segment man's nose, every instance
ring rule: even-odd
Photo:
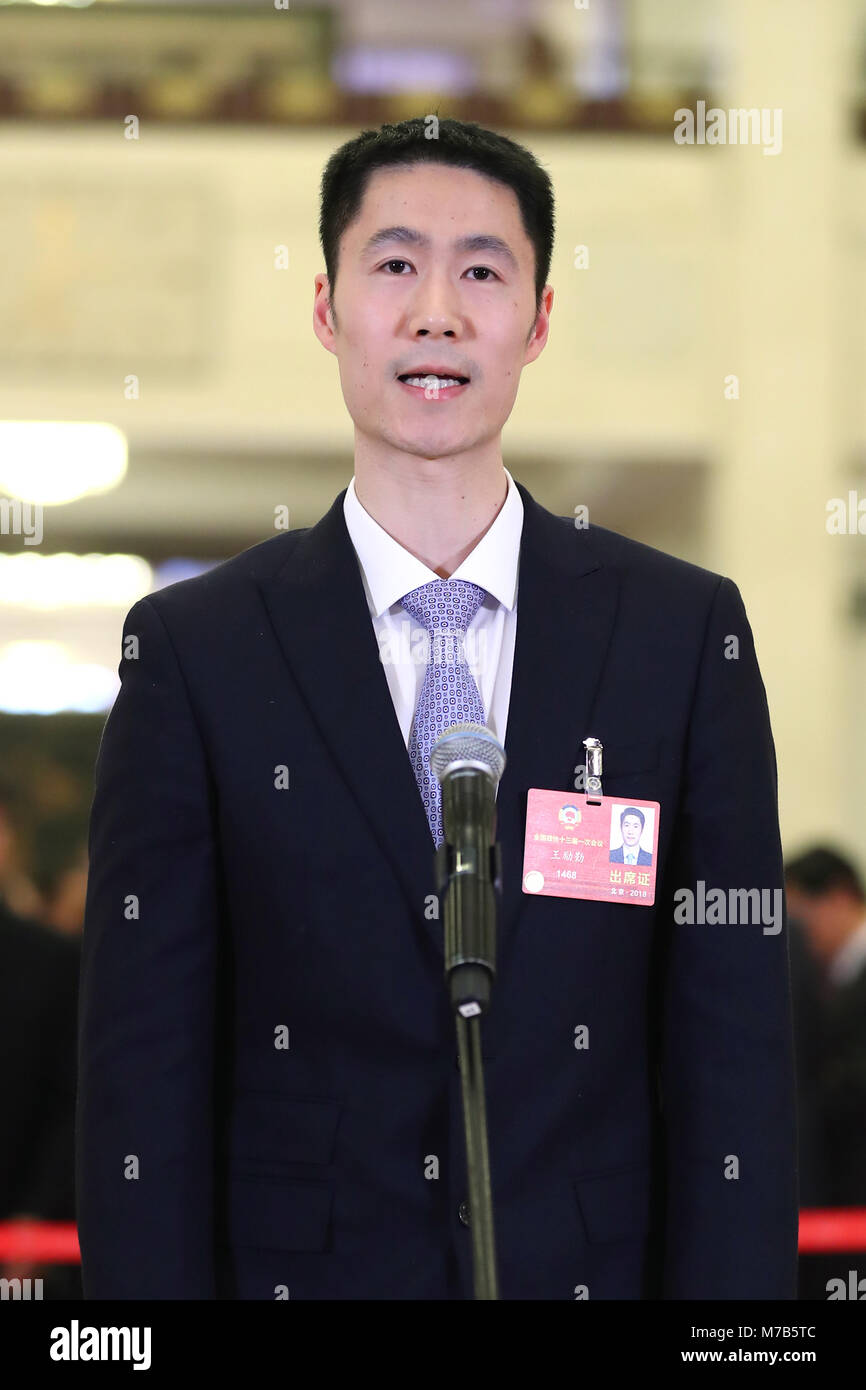
[[[462,323],[456,291],[445,276],[427,276],[420,281],[411,307],[409,328],[412,336],[427,335],[456,337],[460,335]]]

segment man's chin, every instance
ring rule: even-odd
[[[465,453],[477,446],[480,441],[473,438],[442,431],[440,432],[427,432],[422,435],[416,434],[384,436],[383,442],[411,456],[429,460],[451,457]]]

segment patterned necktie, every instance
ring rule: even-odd
[[[464,646],[466,630],[486,597],[486,590],[468,581],[438,579],[411,591],[402,598],[403,608],[424,627],[431,638],[427,666],[409,739],[408,750],[436,848],[444,841],[440,785],[429,765],[430,752],[439,738],[451,724],[468,721],[485,724],[485,712],[480,694],[465,657]]]

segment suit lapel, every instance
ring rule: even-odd
[[[343,515],[344,488],[323,518],[297,541],[282,568],[259,583],[278,641],[313,719],[405,893],[413,918],[422,923],[440,962],[443,955],[443,922],[425,917],[425,900],[435,892],[432,837],[382,667],[357,560]],[[598,560],[588,530],[579,531],[537,504],[523,485],[517,484],[525,507],[519,566],[517,631],[505,747],[507,761],[497,798],[497,835],[503,851],[503,902],[499,927],[500,969],[504,963],[524,900],[521,883],[527,788],[531,787],[572,788],[575,764],[582,760],[581,740],[594,731],[587,723],[614,624],[616,576]]]
[[[424,921],[428,937],[442,959],[442,922],[424,918],[425,897],[436,893],[433,863],[433,839],[382,666],[357,559],[346,525],[343,510],[344,488],[323,518],[298,540],[280,571],[259,583],[280,645],[314,721],[379,845],[383,860],[391,864],[404,890],[414,919]]]

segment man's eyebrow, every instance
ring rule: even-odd
[[[423,249],[429,249],[430,239],[418,230],[402,225],[397,225],[380,229],[371,235],[362,249],[362,256],[366,256],[386,244],[398,243]],[[505,240],[493,234],[477,233],[463,236],[454,240],[453,245],[456,250],[463,252],[487,251],[499,254],[510,264],[515,271],[519,269],[517,259]]]

